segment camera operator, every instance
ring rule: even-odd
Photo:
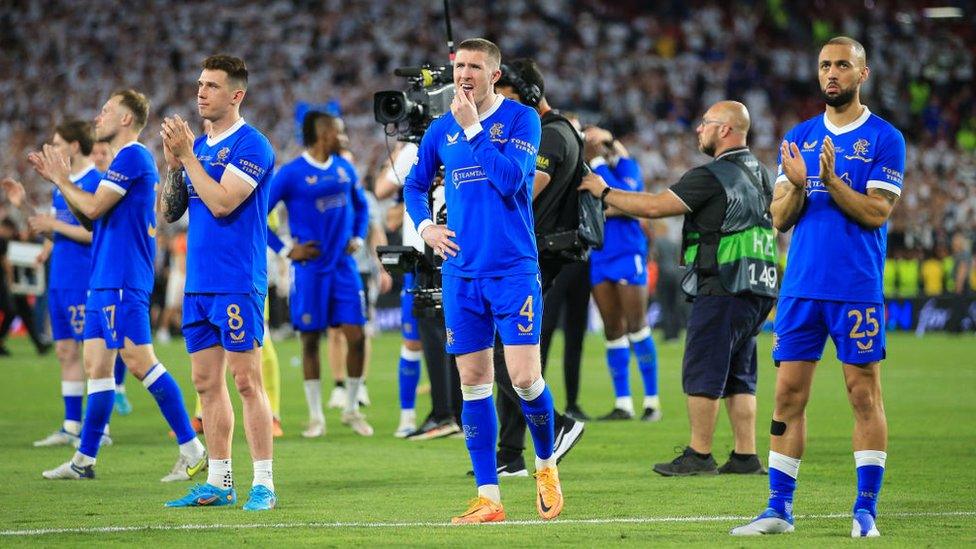
[[[544,79],[536,64],[531,59],[517,59],[503,67],[501,77],[495,87],[498,93],[535,109],[541,119],[542,131],[534,178],[532,203],[536,236],[543,242],[548,235],[575,232],[579,225],[578,202],[578,188],[584,168],[582,142],[577,130],[570,121],[551,108],[544,95]],[[499,476],[527,476],[523,453],[525,445],[526,424],[520,406],[520,400],[514,389],[507,370],[501,341],[496,337],[494,350],[495,376],[500,396],[496,403],[500,424],[497,464]],[[585,266],[586,249],[571,247],[557,250],[547,249],[544,244],[540,245],[539,262],[544,297],[548,294],[553,282],[564,266]],[[583,423],[557,413],[555,420],[555,437],[554,455],[558,462],[583,435]]]

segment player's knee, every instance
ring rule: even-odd
[[[855,414],[859,416],[869,416],[873,415],[879,411],[881,407],[881,400],[880,395],[872,386],[862,385],[848,386],[848,397]]]
[[[405,339],[403,342],[404,346],[407,350],[415,352],[422,351],[422,343],[418,340],[413,340]]]
[[[365,345],[365,337],[363,327],[353,327],[353,328],[344,330],[343,333],[345,336],[346,342],[350,349],[354,349],[358,351],[362,351]]]
[[[72,341],[61,340],[56,342],[55,347],[56,356],[59,362],[63,365],[69,365],[77,361],[79,357],[78,346]]]
[[[624,337],[627,333],[625,324],[621,322],[615,322],[611,324],[605,324],[604,329],[604,333],[606,341],[614,341]]]
[[[203,369],[194,368],[191,376],[194,387],[197,393],[202,397],[215,391],[218,387],[218,378],[210,372],[203,371]]]
[[[259,375],[257,375],[253,372],[239,372],[234,375],[235,385],[238,392],[244,399],[252,397],[258,393],[261,387],[261,380]]]
[[[539,372],[528,370],[520,371],[510,372],[510,376],[513,386],[524,389],[529,387],[542,376]]]
[[[795,415],[803,412],[807,403],[808,397],[808,392],[802,384],[794,383],[781,383],[777,385],[775,399],[777,412],[788,415]]]

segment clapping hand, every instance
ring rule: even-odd
[[[792,185],[800,190],[804,190],[806,185],[807,168],[799,149],[795,143],[784,141],[781,144],[781,163],[784,174]]]
[[[9,202],[16,208],[20,208],[24,201],[26,194],[24,187],[21,183],[9,177],[5,177],[0,183],[0,187],[4,192]]]
[[[825,135],[822,145],[819,157],[820,169],[820,181],[826,186],[835,183],[838,179],[835,172],[835,150],[831,138]]]
[[[178,116],[165,118],[162,124],[162,128],[160,134],[163,139],[164,145],[164,155],[167,151],[176,160],[182,161],[193,154],[192,150],[194,139],[194,135],[187,122]],[[172,167],[178,167],[170,162],[170,157],[167,155],[167,163]]]
[[[40,152],[36,151],[28,154],[28,159],[34,168],[41,176],[59,186],[69,182],[70,166],[68,160],[53,146],[49,144],[45,144]]]

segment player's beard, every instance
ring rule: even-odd
[[[834,95],[829,95],[824,89],[820,89],[822,97],[827,105],[835,108],[844,106],[852,102],[857,92],[857,86],[853,86],[848,89],[842,89]]]

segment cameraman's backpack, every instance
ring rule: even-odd
[[[558,220],[556,224],[561,230],[547,234],[537,234],[537,240],[540,256],[553,256],[572,261],[585,261],[588,257],[591,249],[601,249],[603,245],[605,217],[602,201],[586,191],[576,191],[583,177],[591,171],[583,159],[583,140],[570,121],[561,115],[550,111],[542,125],[564,123],[574,137],[579,147],[579,152],[576,169],[570,182],[571,188],[566,191],[557,208]],[[539,199],[546,193],[557,191],[550,186],[541,192]]]

